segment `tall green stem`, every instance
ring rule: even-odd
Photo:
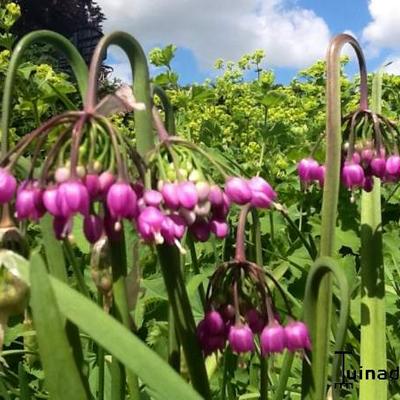
[[[176,246],[162,245],[157,247],[162,271],[169,299],[174,315],[175,322],[180,341],[182,345],[193,386],[206,400],[211,399],[207,374],[203,358],[195,332],[196,330],[195,324],[180,265],[180,255]]]
[[[365,369],[380,370],[386,370],[387,366],[386,351],[386,338],[385,297],[385,278],[382,249],[381,187],[379,179],[374,178],[373,190],[369,193],[363,191],[361,202],[361,330],[360,353],[360,363]],[[364,400],[387,399],[388,382],[384,380],[378,380],[360,379],[360,398]],[[381,113],[381,93],[382,77],[380,71],[374,77],[372,89],[372,112]]]
[[[28,34],[20,40],[13,51],[10,61],[4,85],[2,104],[2,113],[1,128],[2,134],[1,153],[2,157],[7,153],[8,147],[8,134],[11,115],[12,99],[17,69],[23,58],[25,51],[33,44],[39,42],[43,42],[51,45],[66,57],[75,75],[79,89],[82,95],[86,92],[87,84],[87,79],[88,73],[86,64],[82,57],[76,48],[72,45],[70,41],[63,36],[57,33],[45,30],[40,30]]]
[[[145,110],[135,110],[135,118],[136,140],[138,153],[143,157],[154,147],[154,138],[152,124],[152,114],[148,67],[146,58],[143,50],[139,43],[131,35],[121,32],[115,32],[103,38],[99,43],[94,53],[90,69],[89,83],[85,106],[86,111],[91,112],[95,111],[98,72],[105,52],[109,45],[116,45],[122,48],[126,53],[130,62],[134,79],[133,89],[136,100],[145,104]],[[179,338],[182,344],[194,388],[206,399],[210,399],[210,395],[207,376],[203,358],[196,338],[194,321],[182,274],[179,254],[176,246],[159,246],[158,250],[162,272],[174,315],[175,323],[177,327]],[[110,244],[112,253],[118,254],[118,248],[113,249],[114,244]],[[149,186],[150,178],[147,173],[145,184]]]
[[[180,349],[180,344],[177,335],[174,313],[171,306],[169,306],[168,317],[168,359],[170,364],[176,371],[180,372],[180,362],[181,358]],[[151,85],[152,97],[157,96],[160,100],[163,109],[165,114],[165,125],[168,133],[174,136],[176,132],[175,125],[175,118],[172,105],[165,91],[159,85]],[[193,258],[192,248],[190,248],[192,257],[192,263],[194,263]],[[195,254],[194,246],[192,243],[194,254]],[[200,284],[199,289],[203,287]],[[203,295],[204,293],[204,287],[203,289]]]
[[[343,46],[347,43],[351,45],[355,51],[359,62],[361,84],[360,85],[360,109],[367,109],[367,77],[364,56],[358,43],[352,36],[345,34],[337,35],[331,42],[327,54],[327,73],[326,84],[327,98],[326,137],[327,147],[325,164],[326,168],[326,174],[323,195],[321,233],[320,256],[333,256],[340,177],[341,147],[341,106],[340,83],[340,56]],[[304,372],[303,393],[303,398],[317,400],[326,399],[330,328],[332,301],[332,278],[331,273],[326,273],[321,280],[316,303],[315,322],[310,332],[313,346],[312,357],[312,364],[311,369],[307,363],[303,363]]]
[[[252,241],[255,247],[255,261],[258,266],[263,266],[262,246],[261,237],[260,223],[258,215],[257,210],[253,209],[251,210],[252,220]],[[268,358],[260,355],[260,400],[268,400]]]

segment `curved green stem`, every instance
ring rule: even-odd
[[[320,257],[315,262],[308,275],[305,292],[304,305],[304,319],[310,330],[312,346],[312,352],[310,356],[313,367],[318,366],[318,361],[314,356],[316,350],[317,340],[319,333],[316,328],[318,326],[317,322],[319,294],[321,283],[327,275],[333,274],[337,281],[340,292],[341,306],[335,341],[335,351],[342,351],[344,346],[350,305],[350,291],[348,281],[345,273],[336,262],[330,257]],[[303,379],[312,385],[303,385],[303,398],[312,393],[312,389],[318,388],[317,384],[322,377],[316,373],[312,377],[314,381],[308,382],[309,377],[306,373],[307,372],[303,367]],[[337,383],[340,369],[339,357],[334,356],[332,367],[332,381]],[[324,387],[321,393],[314,395],[313,399],[326,399],[326,388]],[[337,399],[338,394],[334,388],[333,395],[334,399]]]
[[[335,37],[330,44],[327,56],[327,72],[326,87],[327,95],[326,138],[327,147],[326,156],[326,174],[323,194],[322,211],[320,256],[332,256],[334,251],[334,245],[340,177],[341,147],[341,111],[340,78],[340,56],[343,46],[347,43],[351,45],[355,51],[358,59],[360,72],[360,109],[367,109],[367,75],[364,57],[358,42],[351,36],[344,33]],[[328,273],[321,278],[316,304],[316,320],[319,324],[313,324],[311,333],[314,339],[313,346],[313,360],[311,369],[307,363],[303,363],[305,381],[303,385],[303,398],[318,400],[326,398],[326,391],[329,345],[330,322],[332,303],[332,276]],[[308,388],[304,387],[306,382],[312,385]]]
[[[154,98],[155,94],[160,100],[163,109],[165,114],[165,125],[167,130],[170,135],[175,135],[176,131],[174,114],[173,107],[166,93],[160,86],[152,84],[151,88]]]
[[[10,61],[4,85],[4,89],[2,103],[2,115],[1,128],[2,134],[1,153],[3,157],[8,151],[8,134],[11,115],[11,106],[15,80],[17,73],[17,69],[27,48],[33,44],[39,42],[43,42],[51,44],[67,58],[75,75],[81,95],[86,92],[88,71],[84,60],[76,48],[72,45],[70,41],[63,36],[57,33],[45,30],[30,32],[20,40],[13,51]]]
[[[137,133],[136,140],[138,153],[142,156],[154,146],[154,142],[151,113],[151,103],[148,66],[145,54],[139,42],[132,36],[124,32],[115,32],[103,37],[98,44],[94,52],[90,68],[88,90],[85,102],[85,106],[86,110],[93,113],[96,105],[96,96],[98,81],[98,74],[105,54],[109,45],[115,45],[121,48],[126,53],[131,65],[133,80],[133,89],[134,95],[137,101],[145,104],[145,110],[134,110],[136,131]]]
[[[369,193],[363,191],[361,201],[361,329],[360,352],[360,364],[369,369],[378,370],[387,370],[386,341],[385,274],[383,260],[382,243],[381,187],[380,189],[380,179],[374,178],[373,190]],[[360,384],[360,397],[364,400],[373,400],[378,398],[387,399],[388,382],[384,380],[378,380],[361,379]],[[374,76],[372,91],[372,112],[381,113],[381,100],[382,72],[380,71]]]

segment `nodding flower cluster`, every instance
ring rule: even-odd
[[[308,330],[303,322],[294,320],[289,311],[288,323],[284,326],[279,315],[274,308],[273,300],[266,283],[270,275],[266,275],[260,267],[248,261],[241,262],[233,261],[219,267],[211,278],[208,290],[207,305],[208,311],[198,325],[197,330],[198,339],[205,356],[219,350],[223,350],[228,342],[233,352],[238,353],[251,352],[255,350],[255,338],[258,337],[262,354],[266,356],[272,353],[279,353],[286,349],[293,351],[306,349],[310,351],[311,345]],[[244,295],[248,291],[253,292],[254,296]],[[272,278],[272,282],[279,287],[277,282]],[[258,300],[257,305],[254,299]]]
[[[196,151],[197,146],[180,139],[175,146],[171,137],[164,138],[147,159],[142,159],[128,141],[101,115],[80,111],[65,113],[54,118],[23,138],[0,162],[0,204],[14,204],[16,219],[37,221],[47,213],[54,217],[53,224],[55,235],[58,239],[64,239],[71,233],[73,217],[78,214],[82,215],[84,235],[90,243],[96,243],[105,233],[113,242],[121,238],[121,222],[126,219],[134,224],[139,235],[147,243],[175,245],[184,253],[180,241],[188,230],[195,240],[206,242],[212,233],[218,238],[225,238],[229,232],[227,217],[232,204],[248,204],[254,207],[270,208],[276,198],[276,194],[270,185],[260,176],[247,179],[225,175],[225,189],[214,183],[208,183],[212,179],[199,168],[180,168],[192,163],[192,152]],[[27,179],[18,183],[11,171],[20,156],[32,142],[35,146],[31,170]],[[45,139],[54,134],[59,135],[49,150],[39,178],[34,168]],[[173,174],[163,174],[168,167],[174,169]],[[189,147],[191,151],[179,152],[179,148]],[[145,179],[149,172],[153,178]]]
[[[394,122],[381,115],[374,113],[369,110],[358,110],[345,118],[344,135],[348,137],[342,148],[341,181],[343,186],[353,192],[358,189],[362,189],[367,192],[372,191],[375,177],[380,179],[384,183],[400,182],[400,158],[397,143],[400,137],[398,129]],[[307,188],[317,180],[322,188],[325,174],[325,167],[310,157],[301,160],[298,164],[297,171],[303,188]]]
[[[224,350],[227,342],[234,353],[247,353],[255,350],[255,340],[259,341],[262,356],[279,353],[286,349],[290,351],[300,351],[312,349],[307,327],[303,322],[295,320],[291,313],[290,306],[282,289],[272,274],[244,258],[244,226],[240,227],[244,223],[248,208],[242,210],[241,220],[239,224],[237,238],[235,259],[219,266],[210,279],[205,301],[206,311],[204,318],[198,323],[197,334],[200,345],[205,355]],[[284,324],[274,305],[274,300],[268,282],[273,283],[285,301],[287,312],[287,323]]]

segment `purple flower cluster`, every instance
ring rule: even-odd
[[[207,355],[219,350],[223,350],[228,342],[233,352],[238,353],[245,353],[254,351],[255,347],[254,339],[258,335],[262,354],[266,356],[272,353],[280,353],[285,349],[292,351],[307,349],[311,350],[311,345],[308,330],[306,326],[303,322],[291,320],[284,327],[279,321],[279,316],[275,315],[273,319],[269,322],[267,317],[254,308],[249,309],[241,320],[235,323],[235,310],[232,304],[221,306],[220,311],[214,310],[207,312],[204,318],[198,325],[197,331],[198,339],[202,348],[203,352]]]
[[[140,182],[134,183],[118,178],[108,171],[97,174],[92,172],[78,178],[72,178],[65,167],[57,169],[54,174],[55,180],[45,186],[35,179],[18,183],[9,170],[2,168],[0,172],[0,204],[10,203],[15,198],[15,217],[20,220],[29,219],[37,222],[46,212],[54,217],[54,231],[58,239],[64,238],[71,232],[73,216],[80,213],[83,217],[83,228],[85,236],[90,243],[95,243],[105,233],[114,240],[118,239],[122,220],[128,220],[134,223],[142,239],[148,243],[162,243],[175,244],[181,249],[180,242],[187,229],[197,241],[206,242],[212,233],[218,238],[225,238],[229,232],[227,218],[232,202],[241,205],[248,203],[255,207],[269,207],[276,198],[276,194],[268,183],[260,177],[255,177],[249,180],[233,177],[227,179],[224,190],[203,180],[174,182],[159,182],[157,190],[146,190]]]
[[[400,156],[395,154],[385,157],[385,151],[382,147],[379,152],[368,143],[363,146],[358,146],[358,148],[351,156],[347,156],[346,152],[343,153],[343,160],[341,168],[341,181],[344,187],[350,190],[362,189],[369,193],[373,188],[373,177],[379,178],[384,183],[400,182]],[[308,188],[313,182],[319,182],[320,187],[324,186],[325,166],[320,164],[315,160],[309,157],[301,160],[297,165],[297,169],[301,184],[304,188]]]

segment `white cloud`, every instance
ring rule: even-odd
[[[192,50],[201,67],[209,68],[218,57],[236,60],[244,54],[259,48],[266,50],[267,63],[272,66],[303,67],[309,65],[318,59],[324,57],[330,34],[326,22],[312,11],[295,6],[294,1],[282,0],[97,0],[106,14],[105,31],[124,30],[134,35],[146,48],[170,43]],[[126,67],[118,65],[118,69]]]
[[[383,48],[400,49],[400,25],[399,21],[400,15],[400,0],[370,0],[368,6],[372,19],[372,21],[367,25],[363,31],[363,38],[368,44],[372,53],[375,54],[379,53],[379,48]]]

